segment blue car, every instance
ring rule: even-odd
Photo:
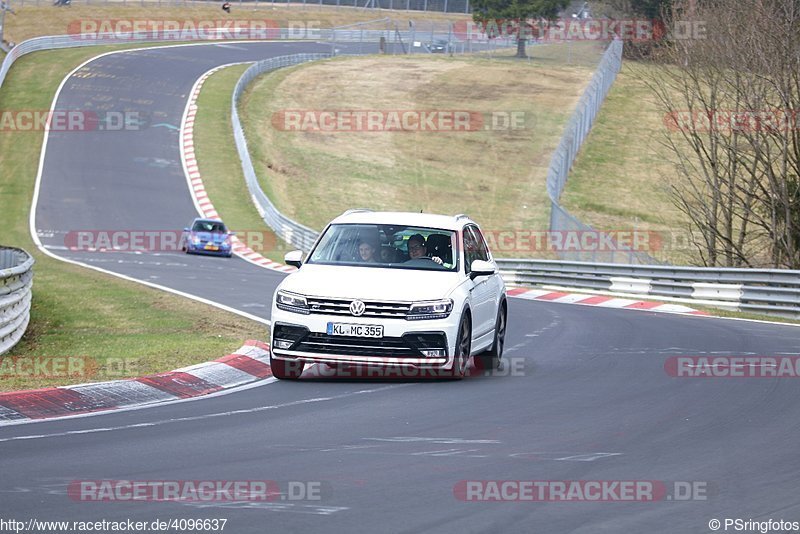
[[[232,253],[232,248],[231,237],[235,234],[229,231],[221,220],[197,218],[192,223],[191,227],[184,229],[183,251],[189,254],[194,253],[216,255],[227,257],[231,257]]]

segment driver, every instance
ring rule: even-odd
[[[414,234],[407,240],[408,254],[410,260],[422,258],[427,258],[441,265],[444,262],[438,257],[427,257],[427,250],[424,237],[420,234]]]

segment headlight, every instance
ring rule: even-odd
[[[426,320],[447,318],[453,310],[453,301],[450,299],[436,301],[418,302],[412,304],[407,316],[407,320]]]
[[[191,242],[196,245],[199,244],[200,244],[201,241],[199,236],[192,236],[191,238]]]
[[[304,296],[284,291],[278,291],[276,297],[276,305],[278,309],[291,312],[305,314],[309,314],[310,312],[308,308],[306,299]]]

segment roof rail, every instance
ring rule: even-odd
[[[464,218],[468,219],[470,218],[468,215],[464,214],[458,214],[453,217],[457,220]]]
[[[373,212],[373,210],[368,208],[355,208],[353,209],[349,209],[344,212],[341,214],[342,216],[347,215],[354,213],[361,212]]]

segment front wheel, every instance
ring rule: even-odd
[[[462,379],[465,375],[470,360],[471,342],[471,326],[469,317],[465,315],[462,318],[459,325],[456,341],[454,360],[452,368],[445,374],[446,377],[458,380]]]
[[[301,375],[304,369],[304,362],[277,359],[270,356],[270,366],[272,371],[272,375],[276,378],[284,380],[297,380]]]
[[[506,332],[507,314],[505,303],[501,303],[496,321],[495,334],[492,348],[475,357],[477,366],[479,369],[487,371],[500,368],[503,351]]]

